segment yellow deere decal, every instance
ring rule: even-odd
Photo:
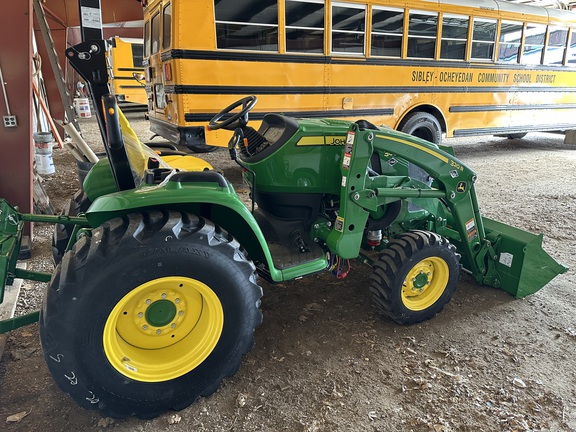
[[[423,151],[441,160],[446,163],[448,163],[448,158],[432,150],[418,144],[407,141],[402,139],[396,138],[389,136],[379,135],[375,135],[381,138],[390,140],[398,142],[418,149]]]
[[[326,136],[326,145],[345,145],[346,141],[346,136]]]
[[[299,146],[310,146],[333,145],[344,145],[346,137],[344,136],[306,136],[300,138],[296,145]]]
[[[296,145],[299,146],[319,146],[324,145],[324,136],[305,136],[300,138]]]

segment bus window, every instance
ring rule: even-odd
[[[152,17],[151,24],[152,29],[151,34],[151,54],[155,54],[159,51],[160,29],[160,14],[158,13]]]
[[[568,29],[550,26],[548,30],[549,32],[549,37],[544,60],[544,64],[551,65],[562,66],[566,47],[568,33]]]
[[[572,67],[576,67],[576,28],[572,28],[571,32],[571,36],[570,40],[569,49],[566,62],[567,65]]]
[[[465,16],[446,14],[444,14],[442,20],[442,25],[441,48],[440,59],[465,60],[467,37],[469,25],[469,17]]]
[[[293,52],[316,53],[322,54],[324,51],[324,3],[320,0],[286,0],[285,4],[286,24],[286,52]]]
[[[163,12],[163,16],[162,39],[162,48],[165,49],[169,48],[171,44],[171,18],[172,14],[171,5],[170,3],[164,7]]]
[[[143,34],[144,40],[143,44],[144,44],[143,52],[143,56],[147,59],[150,55],[150,24],[147,20],[144,25]]]
[[[546,27],[547,26],[534,24],[527,24],[525,32],[525,36],[524,47],[521,61],[524,64],[530,64],[535,65],[541,63],[544,46]]]
[[[366,6],[362,5],[332,2],[332,47],[331,49],[333,53],[345,53],[364,54],[365,26],[366,13],[365,12]]]
[[[522,35],[522,30],[523,26],[522,23],[502,21],[501,25],[500,40],[498,58],[498,62],[511,63],[518,63],[520,46]]]
[[[404,13],[403,9],[386,9],[374,7],[372,12],[371,43],[371,55],[378,56],[401,57],[403,31]]]
[[[231,49],[265,51],[278,51],[278,11],[277,0],[263,0],[256,2],[249,0],[214,0],[216,21],[217,49]]]
[[[494,56],[494,49],[496,37],[497,22],[494,20],[475,18],[473,20],[473,30],[471,54],[471,60],[493,60]]]
[[[433,59],[435,56],[435,51],[437,35],[438,19],[438,14],[424,11],[410,11],[409,16],[408,43],[408,51],[407,56],[411,58],[422,58]]]
[[[131,48],[133,68],[142,68],[143,66],[143,44],[133,43],[132,42],[131,47]]]

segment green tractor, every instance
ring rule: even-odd
[[[50,282],[39,315],[41,345],[50,371],[58,385],[80,405],[117,418],[133,415],[147,419],[170,409],[182,409],[199,397],[214,393],[224,377],[234,374],[254,342],[254,330],[261,322],[259,276],[271,282],[282,282],[326,271],[341,279],[349,272],[351,258],[361,260],[371,272],[370,292],[381,313],[400,324],[414,324],[433,317],[448,303],[456,290],[461,267],[479,283],[502,289],[518,298],[534,293],[567,268],[555,262],[541,247],[542,238],[481,216],[475,192],[476,175],[447,148],[365,121],[307,120],[272,113],[265,115],[258,131],[249,126],[248,116],[257,99],[251,96],[234,103],[213,118],[209,127],[232,130],[229,153],[239,163],[253,203],[245,206],[225,177],[214,171],[177,171],[150,157],[142,165],[124,145],[115,100],[108,93],[103,41],[93,41],[70,48],[66,55],[76,70],[89,82],[103,136],[108,156],[93,167],[84,180],[85,203],[79,215],[46,216],[23,214],[0,200],[0,292],[17,277]],[[28,220],[68,225],[68,237],[55,243],[58,257],[63,256],[53,275],[23,271],[15,266],[23,226]],[[4,332],[39,318],[35,315],[5,321],[0,328]]]

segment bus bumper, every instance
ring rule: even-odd
[[[150,117],[150,130],[154,133],[162,137],[175,144],[188,147],[193,151],[199,153],[213,151],[217,147],[206,144],[205,129],[203,126],[179,126],[172,124]]]

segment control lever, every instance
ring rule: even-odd
[[[234,131],[233,135],[229,141],[228,146],[230,156],[231,160],[236,161],[237,159],[237,154],[236,147],[242,142],[244,135],[243,130],[240,128],[236,128]]]

